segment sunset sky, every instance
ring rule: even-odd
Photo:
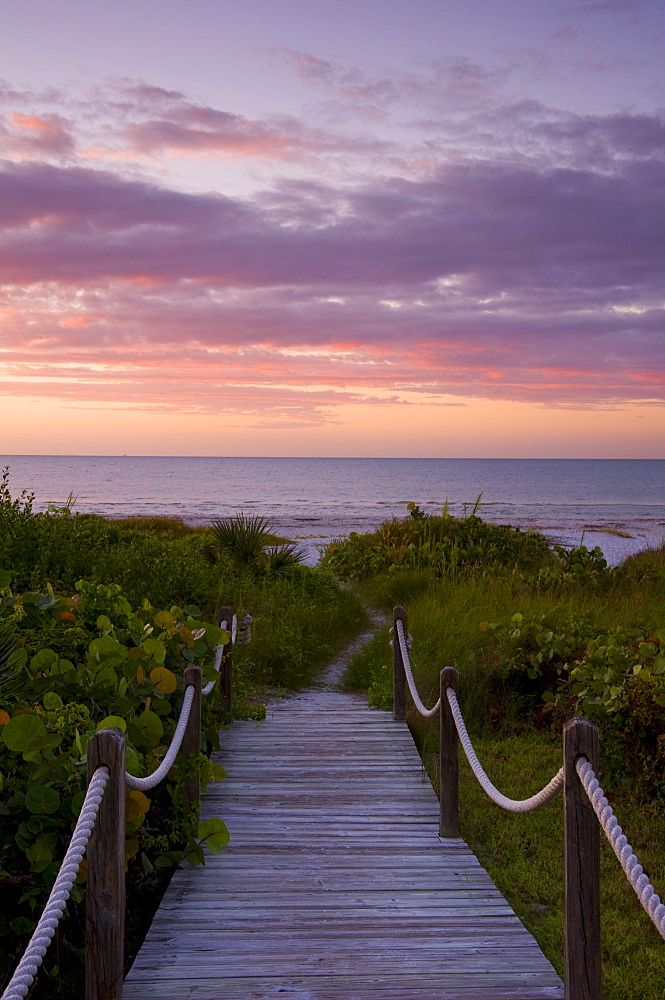
[[[611,0],[574,4],[544,0],[88,0],[6,0],[0,12],[0,419],[4,454],[368,455],[566,457],[665,457],[665,4],[656,0]]]

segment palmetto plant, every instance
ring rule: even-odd
[[[212,532],[218,549],[239,566],[262,570],[271,575],[282,575],[292,566],[302,561],[302,554],[294,543],[276,543],[272,524],[268,519],[260,515],[246,515],[242,512],[229,518],[212,521]]]
[[[271,525],[267,518],[257,515],[246,516],[243,512],[229,518],[212,521],[212,531],[216,542],[221,552],[227,555],[235,562],[242,565],[251,565],[260,557],[271,538]]]

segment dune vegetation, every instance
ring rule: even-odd
[[[561,763],[561,729],[572,715],[588,716],[599,726],[601,741],[601,781],[622,826],[657,890],[665,885],[665,548],[641,552],[616,569],[609,569],[599,549],[550,547],[542,536],[484,523],[475,512],[469,518],[425,517],[414,504],[410,519],[388,522],[377,532],[334,541],[324,553],[324,564],[354,583],[365,601],[383,607],[406,606],[413,643],[411,656],[419,692],[427,705],[437,701],[440,669],[452,665],[460,671],[460,702],[479,756],[493,781],[508,795],[518,798],[533,794],[555,774]],[[563,970],[562,809],[560,798],[531,815],[509,814],[490,804],[464,761],[461,778],[461,835],[467,840],[559,972]],[[613,1000],[660,998],[665,971],[665,945],[635,897],[604,837],[601,850],[604,996]],[[367,691],[370,703],[388,709],[392,702],[392,654],[385,635],[380,635],[354,659],[346,678],[348,687]],[[410,710],[408,718],[427,768],[435,784],[439,727]]]
[[[203,529],[165,518],[133,518],[118,522],[72,513],[72,503],[37,514],[30,495],[11,496],[7,470],[0,483],[0,845],[0,982],[6,982],[29,940],[64,856],[86,789],[86,742],[100,728],[115,725],[125,730],[128,771],[138,777],[153,773],[166,753],[182,704],[184,668],[200,664],[206,681],[218,678],[213,668],[214,648],[228,642],[228,633],[218,627],[218,607],[232,605],[241,616],[251,614],[251,641],[240,641],[234,649],[234,716],[262,719],[264,694],[305,686],[317,666],[329,658],[365,621],[359,599],[333,581],[331,574],[302,566],[294,547],[273,535],[268,524],[239,516]],[[183,860],[204,864],[205,848],[218,850],[228,837],[222,819],[196,826],[182,811],[183,768],[177,763],[164,783],[150,792],[128,791],[126,834],[129,954],[134,953],[175,866]],[[74,1000],[80,996],[84,953],[82,919],[86,874],[82,865],[65,918],[59,926],[31,996]],[[219,699],[204,698],[202,776],[204,783],[224,776],[207,755],[218,746]]]

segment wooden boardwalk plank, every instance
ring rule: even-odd
[[[344,694],[314,689],[272,709],[265,723],[241,722],[221,734],[222,750],[219,759],[229,775],[204,798],[203,817],[221,815],[231,831],[231,842],[220,855],[208,858],[205,868],[178,870],[124,986],[124,1000],[283,1000],[552,1000],[563,998],[563,984],[463,841],[438,838],[438,804],[406,726]]]

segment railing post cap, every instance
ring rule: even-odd
[[[565,735],[572,730],[585,731],[591,733],[598,733],[599,731],[598,726],[589,719],[581,716],[576,716],[564,723],[563,731]]]
[[[95,740],[102,736],[108,736],[118,744],[125,744],[126,736],[125,732],[120,727],[114,726],[110,726],[96,731],[90,738],[90,740]]]

